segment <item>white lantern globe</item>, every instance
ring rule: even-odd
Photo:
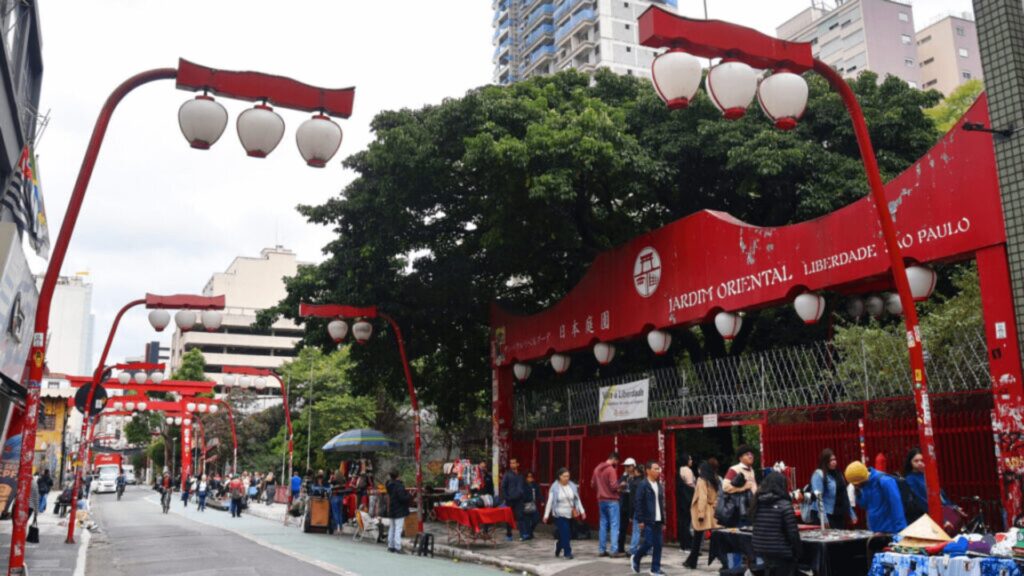
[[[372,335],[373,328],[371,323],[364,320],[360,320],[353,324],[352,331],[354,338],[360,343],[366,343]]]
[[[237,118],[236,125],[239,138],[249,157],[264,158],[275,149],[282,139],[285,127],[283,119],[269,106],[265,104],[259,104],[242,112]]]
[[[613,344],[603,342],[599,342],[594,345],[594,351],[595,357],[600,365],[604,366],[610,364],[614,358],[616,350]]]
[[[190,402],[186,404],[186,411],[192,413],[190,412],[195,412],[197,406],[194,402]]]
[[[147,402],[141,401],[137,403],[137,409],[140,411],[145,411],[148,406]]]
[[[192,148],[205,150],[210,148],[222,135],[228,121],[228,114],[225,108],[208,95],[203,94],[182,104],[178,113],[179,126],[183,135],[189,143]]]
[[[123,411],[124,407],[124,406],[123,402],[118,401],[113,403],[113,407],[114,411],[119,411],[117,412]]]
[[[516,379],[521,382],[527,380],[530,376],[532,372],[532,367],[530,364],[522,363],[516,363],[513,367],[513,372]]]
[[[736,337],[740,331],[742,326],[742,317],[737,314],[726,312],[719,312],[715,317],[714,321],[717,330],[724,340],[730,341]]]
[[[658,94],[671,110],[687,108],[699,88],[702,77],[702,68],[699,60],[691,54],[680,51],[670,51],[656,57],[652,64],[652,77],[654,85]]]
[[[191,418],[186,418],[183,420],[183,424],[186,426],[190,426],[192,425],[192,421]]]
[[[213,332],[218,330],[222,324],[223,318],[222,314],[220,312],[211,310],[206,310],[201,313],[201,319],[204,329],[208,332]]]
[[[551,356],[550,360],[552,368],[559,374],[565,373],[569,369],[571,362],[571,356],[556,353]]]
[[[852,319],[858,319],[863,315],[865,308],[864,300],[858,297],[853,297],[847,303],[847,312]]]
[[[758,87],[758,100],[763,112],[772,120],[776,127],[782,130],[790,130],[796,127],[806,108],[808,97],[808,85],[802,76],[785,70],[781,70],[762,80]]]
[[[180,417],[175,417],[174,419],[174,423],[177,425],[181,425],[182,423],[182,418]]]
[[[118,374],[117,380],[120,384],[125,385],[129,384],[132,379],[132,375],[127,372],[122,372]]]
[[[916,265],[905,268],[908,281],[913,297],[916,302],[923,301],[929,298],[933,292],[935,288],[937,280],[937,273],[930,267]]]
[[[161,372],[155,372],[150,373],[149,377],[151,381],[155,384],[161,384],[165,379],[165,375]]]
[[[197,405],[197,408],[198,412],[203,413],[207,412],[207,411],[209,407],[206,403],[201,403]]]
[[[168,311],[160,309],[151,310],[148,315],[148,319],[151,325],[157,332],[161,332],[169,325],[171,317]]]
[[[252,377],[247,375],[243,375],[238,378],[238,385],[243,388],[248,388],[252,386]]]
[[[253,382],[253,387],[258,391],[263,391],[266,387],[266,377],[256,377]]]
[[[219,410],[219,406],[215,404],[211,404],[208,408],[209,413],[214,414],[218,412]]]
[[[167,425],[173,425],[174,423],[174,418],[169,416],[165,418],[165,421]]]
[[[889,293],[885,295],[885,309],[888,314],[895,316],[900,316],[903,312],[903,307],[899,295],[895,293]]]
[[[234,386],[236,383],[238,378],[236,374],[229,374],[231,373],[222,375],[222,384],[226,386]]]
[[[817,323],[823,315],[825,308],[825,298],[820,295],[813,293],[804,293],[797,296],[794,301],[794,307],[797,314],[805,324],[810,325]]]
[[[337,152],[340,147],[343,135],[341,127],[324,114],[318,114],[303,122],[296,131],[296,143],[301,155],[306,162],[308,166],[321,168],[325,166]]]
[[[344,320],[336,319],[328,323],[327,329],[330,336],[335,343],[341,343],[347,337],[349,326]]]
[[[672,335],[668,332],[660,330],[651,330],[646,336],[648,345],[651,348],[655,355],[661,356],[667,353],[672,343]]]
[[[865,309],[870,316],[877,318],[881,317],[885,311],[885,302],[879,295],[871,295],[865,301]]]
[[[174,314],[175,323],[182,332],[187,332],[193,329],[197,321],[197,316],[195,312],[191,310],[180,310]]]
[[[755,70],[745,63],[734,61],[724,61],[710,69],[705,79],[706,89],[713,103],[723,114],[725,118],[732,120],[738,119],[744,116],[747,108],[757,92],[757,74]]]
[[[148,374],[143,371],[139,371],[134,374],[133,378],[135,383],[139,385],[142,385],[146,383],[148,379]]]
[[[130,412],[135,410],[136,406],[135,402],[131,401],[129,401],[125,403],[125,409]]]

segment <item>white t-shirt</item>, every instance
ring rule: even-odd
[[[662,520],[661,508],[659,504],[659,484],[660,483],[648,480],[654,492],[655,516],[655,522],[661,522]]]

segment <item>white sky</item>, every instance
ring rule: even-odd
[[[179,56],[217,69],[265,71],[325,87],[357,86],[353,117],[340,122],[346,135],[338,156],[325,170],[305,167],[294,145],[294,130],[308,115],[279,109],[288,127],[279,148],[265,160],[247,159],[235,135],[234,118],[249,104],[221,99],[231,117],[223,138],[208,152],[189,149],[177,127],[176,110],[189,96],[165,80],[136,90],[122,103],[112,120],[62,273],[88,270],[93,283],[96,359],[117,308],[148,291],[160,294],[200,292],[212,273],[223,270],[236,255],[257,255],[262,248],[282,243],[305,261],[318,261],[331,232],[307,224],[293,209],[298,203],[317,204],[338,193],[355,175],[341,168],[339,159],[365,147],[370,140],[369,121],[381,110],[435,103],[491,81],[492,7],[487,0],[292,0],[284,3],[261,0],[106,0],[99,2],[44,0],[41,4],[44,74],[41,108],[52,117],[37,151],[52,240],[56,237],[93,123],[105,98],[118,83],[141,70],[175,65]],[[710,18],[729,20],[773,34],[775,26],[810,4],[809,0],[708,0]],[[140,310],[123,321],[110,360],[142,354],[144,343],[156,338]],[[919,29],[943,12],[971,10],[971,0],[916,0],[913,13]],[[703,16],[702,0],[680,0],[681,14]]]

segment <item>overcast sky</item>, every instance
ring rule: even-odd
[[[223,138],[209,151],[190,150],[177,128],[177,109],[189,96],[165,80],[134,91],[120,106],[111,123],[62,273],[89,272],[93,287],[96,357],[118,307],[145,293],[199,293],[212,273],[224,270],[236,255],[257,255],[262,248],[280,244],[295,251],[303,261],[319,261],[330,231],[307,224],[293,209],[298,203],[317,204],[336,194],[354,177],[340,166],[340,158],[365,147],[370,140],[369,121],[381,110],[435,103],[491,81],[492,4],[485,0],[292,0],[288,2],[216,0],[106,0],[99,2],[44,0],[40,4],[44,68],[41,109],[51,118],[37,150],[52,239],[56,237],[96,114],[110,91],[128,76],[147,69],[174,66],[179,56],[215,68],[264,71],[327,87],[357,86],[353,117],[341,122],[345,136],[339,156],[324,170],[305,167],[294,144],[294,130],[308,115],[281,110],[288,128],[278,149],[265,160],[246,158],[235,133],[234,118],[249,104],[222,100],[231,117]],[[775,26],[810,4],[810,0],[708,0],[710,18],[729,20],[773,34]],[[110,360],[142,354],[144,343],[155,337],[141,311],[124,319]],[[943,12],[970,10],[971,0],[925,0],[914,3],[914,17],[919,29]],[[702,0],[679,0],[682,14],[703,16]]]

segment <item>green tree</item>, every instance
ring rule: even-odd
[[[172,380],[191,381],[196,381],[201,382],[210,381],[205,374],[205,359],[202,353],[199,349],[190,349],[182,357],[182,361],[180,366],[171,376]]]
[[[982,81],[977,79],[972,79],[960,85],[947,97],[935,106],[924,111],[932,120],[937,128],[942,133],[948,132],[960,119],[973,104],[984,89]]]
[[[842,102],[821,79],[811,78],[808,112],[796,131],[778,132],[753,105],[744,119],[726,122],[705,95],[699,95],[687,111],[669,112],[646,81],[601,70],[592,77],[572,70],[503,87],[488,86],[428,107],[381,112],[371,123],[376,140],[344,161],[359,176],[338,196],[320,205],[299,208],[312,224],[331,226],[337,236],[324,248],[328,257],[321,265],[304,267],[287,282],[288,295],[263,321],[280,314],[294,319],[300,301],[379,305],[398,320],[406,337],[421,400],[435,407],[440,429],[450,431],[486,409],[489,378],[488,311],[493,301],[528,314],[552,305],[577,283],[596,255],[635,236],[702,209],[724,210],[753,224],[775,226],[819,216],[865,195],[867,187],[854,134]],[[938,93],[913,90],[900,80],[866,73],[851,83],[865,110],[884,177],[894,176],[925,152],[939,136],[922,109],[937,103]],[[356,394],[380,394],[394,402],[405,402],[404,381],[392,333],[378,321],[372,341],[352,349],[349,381]],[[761,341],[793,339],[784,320],[767,312],[751,316],[730,352],[737,353],[758,334]],[[676,331],[683,347],[694,359],[730,353],[713,327]],[[607,373],[651,364],[642,343],[630,343]],[[331,349],[323,321],[307,320],[306,345]],[[582,358],[572,366],[574,378],[592,377],[598,369],[592,358]]]

